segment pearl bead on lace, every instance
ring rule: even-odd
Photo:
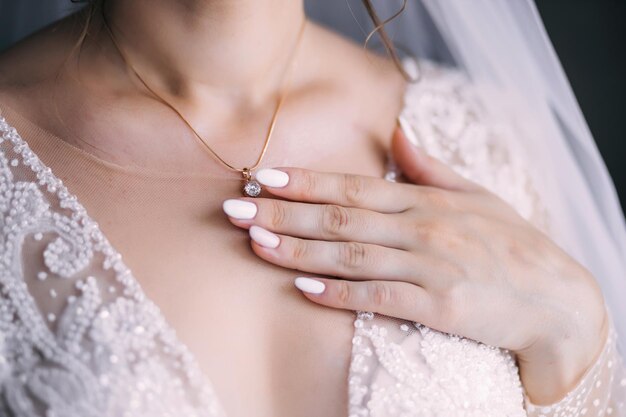
[[[0,117],[0,385],[0,414],[57,417],[144,416],[218,417],[225,416],[212,388],[187,348],[181,343],[156,306],[144,294],[123,261],[82,206],[4,118]],[[350,417],[502,416],[563,417],[625,415],[626,377],[613,329],[601,356],[572,392],[559,403],[543,407],[534,406],[524,394],[512,353],[455,335],[442,333],[415,323],[357,310],[354,322],[351,359],[348,380]],[[429,153],[451,165],[458,172],[496,192],[546,232],[550,220],[528,175],[526,162],[518,152],[509,152],[507,147],[516,140],[514,131],[504,124],[488,122],[467,80],[458,73],[423,63],[423,80],[407,89],[403,114]],[[30,277],[22,269],[27,241],[43,245],[44,268]],[[48,285],[45,300],[35,300],[28,285]],[[385,179],[395,182],[401,175],[390,156]]]

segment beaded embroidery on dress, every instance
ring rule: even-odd
[[[172,329],[168,327],[156,306],[147,299],[117,253],[78,201],[29,148],[17,131],[0,118],[0,239],[2,244],[0,270],[1,299],[0,310],[0,380],[2,396],[0,415],[67,417],[106,416],[222,416],[211,387],[204,380],[189,352],[176,338]],[[30,169],[16,171],[20,165]],[[43,264],[37,265],[36,259],[43,259]]]
[[[622,361],[615,349],[616,335],[612,329],[602,355],[577,388],[560,402],[549,407],[535,407],[524,394],[514,357],[510,352],[460,337],[436,331],[420,324],[360,311],[355,322],[352,365],[350,369],[350,417],[433,416],[583,416],[592,408],[599,415],[605,414],[621,415],[625,414],[626,380]],[[426,152],[445,162],[460,174],[482,185],[508,202],[525,218],[545,233],[550,234],[549,212],[541,203],[540,192],[534,179],[512,124],[491,114],[485,106],[485,99],[501,100],[488,89],[482,90],[473,85],[460,72],[421,62],[422,82],[410,86],[405,96],[405,104],[402,115]],[[401,175],[391,160],[387,180],[394,181]],[[407,61],[408,68],[414,70],[412,62]],[[607,387],[600,389],[603,382]]]
[[[143,293],[133,275],[77,199],[29,147],[17,131],[0,116],[0,416],[86,417],[91,416],[225,416],[212,387],[186,347],[181,343],[156,306]],[[623,364],[615,348],[615,335],[613,330],[600,358],[577,387],[563,401],[551,407],[535,407],[525,398],[513,356],[507,351],[429,329],[421,325],[366,312],[357,312],[348,380],[350,417],[433,416],[523,416],[527,414],[551,416],[623,415],[626,386]],[[489,124],[469,84],[459,73],[424,63],[424,81],[407,89],[403,114],[428,152],[451,164],[458,171],[498,193],[541,228],[548,231],[549,217],[530,179],[521,153],[513,149],[515,136],[507,125]],[[394,181],[399,175],[391,162],[386,178]]]

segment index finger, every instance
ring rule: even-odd
[[[415,205],[415,190],[413,184],[397,183],[391,182],[382,178],[345,173],[331,173],[291,167],[267,168],[259,170],[256,175],[256,180],[265,186],[269,193],[291,200],[314,203],[334,204],[349,207],[361,208],[386,213],[395,213],[404,211]]]

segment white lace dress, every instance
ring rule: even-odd
[[[86,417],[94,416],[206,417],[224,416],[224,412],[206,376],[152,301],[145,296],[135,277],[78,200],[37,156],[22,136],[0,116],[0,416]],[[350,392],[346,417],[507,416],[584,416],[625,415],[626,381],[624,366],[616,348],[616,334],[612,329],[601,355],[576,388],[557,404],[535,408],[525,396],[513,355],[508,351],[433,330],[415,323],[364,312],[355,312],[350,371],[346,381]],[[527,164],[517,131],[481,106],[481,92],[455,71],[424,64],[424,79],[406,90],[403,115],[427,152],[449,163],[457,171],[502,196],[537,227],[549,232],[550,214],[542,205],[539,188]],[[395,180],[398,175],[390,158],[387,179]],[[33,260],[42,253],[43,263]]]

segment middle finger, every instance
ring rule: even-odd
[[[295,202],[266,198],[249,199],[243,198],[226,200],[223,205],[224,210],[233,224],[246,229],[254,224],[277,233],[311,239],[334,241],[354,241],[379,245],[401,249],[409,249],[412,245],[406,238],[407,234],[403,232],[409,224],[402,213],[381,213],[365,209],[345,207],[332,204],[319,204]]]

